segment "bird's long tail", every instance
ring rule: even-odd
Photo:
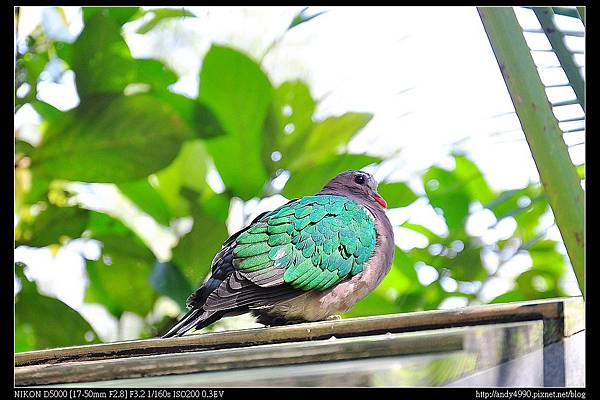
[[[202,308],[193,308],[185,314],[181,320],[179,321],[161,337],[165,338],[181,336],[193,328],[200,329],[223,317],[222,313],[206,313]]]

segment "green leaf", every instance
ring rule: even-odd
[[[408,253],[397,247],[395,249],[395,253],[392,265],[392,269],[399,271],[411,284],[411,288],[415,282],[418,282],[418,278],[417,273],[415,267],[414,269],[416,260]],[[398,289],[402,289],[402,288],[394,286]]]
[[[514,215],[515,220],[517,223],[516,235],[519,236],[522,242],[526,242],[535,238],[538,234],[537,229],[539,225],[541,216],[545,213],[549,206],[545,198],[539,198],[534,200],[530,206],[525,208],[520,212]]]
[[[423,235],[428,239],[430,243],[438,243],[443,240],[438,235],[434,233],[429,229],[421,225],[405,222],[400,225],[400,227],[412,230]]]
[[[313,114],[316,108],[316,102],[311,96],[309,87],[303,82],[298,80],[284,82],[275,91],[275,95],[264,126],[264,147],[263,156],[264,162],[271,173],[280,168],[287,168],[299,154],[293,143],[301,143],[313,127]],[[281,153],[281,161],[272,161],[272,154],[275,150]]]
[[[154,218],[159,223],[168,227],[171,217],[168,208],[160,194],[155,187],[151,185],[147,178],[137,181],[124,183],[117,185],[118,189],[127,197],[131,200],[143,211]]]
[[[517,277],[516,282],[518,289],[529,299],[536,299],[541,298],[556,297],[559,295],[556,289],[557,282],[554,276],[549,272],[541,270],[535,270],[531,269],[522,273]]]
[[[253,197],[259,194],[268,177],[262,158],[262,128],[271,99],[273,90],[267,77],[258,64],[243,54],[230,48],[213,45],[204,59],[200,76],[199,101],[213,111],[227,134],[208,140],[206,144],[217,169],[227,188],[234,195],[246,199]]]
[[[49,205],[44,210],[31,221],[25,221],[21,220],[15,230],[15,237],[16,245],[25,245],[38,247],[42,247],[54,244],[59,244],[65,239],[69,239],[78,238],[86,228],[89,216],[89,211],[76,207],[58,207],[53,205]]]
[[[171,215],[175,217],[180,217],[187,216],[191,213],[188,202],[179,193],[184,186],[199,192],[203,192],[208,187],[205,180],[205,177],[208,171],[208,155],[203,141],[197,139],[185,142],[175,160],[166,168],[160,171],[155,174],[158,182],[156,189],[160,194],[164,200]]]
[[[491,304],[503,303],[507,303],[520,301],[524,301],[529,299],[525,294],[518,290],[511,290],[497,297],[490,301]]]
[[[39,175],[35,173],[31,173],[31,185],[29,191],[25,193],[23,197],[18,199],[25,204],[31,205],[36,203],[40,201],[47,201],[47,196],[49,189],[50,181]]]
[[[205,105],[182,95],[165,90],[154,90],[147,93],[160,100],[169,104],[179,115],[186,123],[189,129],[199,138],[210,138],[225,135],[225,131],[217,118],[211,110]]]
[[[182,9],[177,9],[164,8],[160,9],[155,9],[147,11],[146,14],[151,13],[153,17],[147,22],[137,29],[136,33],[140,34],[144,34],[155,28],[158,24],[167,19],[173,18],[186,17],[197,17],[189,11]]]
[[[55,41],[54,44],[54,49],[58,57],[65,62],[69,66],[73,65],[72,64],[73,48],[73,44],[65,42]]]
[[[360,169],[371,164],[381,162],[380,158],[363,154],[343,154],[334,156],[327,162],[308,168],[292,172],[282,191],[282,195],[288,198],[292,198],[315,194],[332,178],[339,173],[349,169]]]
[[[526,248],[533,262],[532,270],[544,271],[553,275],[558,280],[566,272],[566,263],[565,256],[558,251],[556,242],[552,240],[539,240],[528,248]]]
[[[218,220],[204,212],[200,206],[193,200],[192,205],[193,226],[191,231],[181,239],[177,246],[172,249],[172,260],[178,267],[189,283],[195,286],[199,285],[210,269],[212,261],[215,255],[220,249],[223,243],[229,237],[224,221]]]
[[[299,13],[295,15],[290,24],[288,28],[288,30],[289,30],[312,19],[317,17],[320,15],[325,13],[326,11],[319,12],[315,14],[311,15],[309,15],[305,12],[307,11],[309,7],[304,7]]]
[[[139,242],[135,236],[117,235],[113,234],[105,236],[95,234],[94,238],[99,240],[103,243],[102,250],[102,255],[98,261],[89,260],[85,263],[90,285],[86,288],[85,301],[91,303],[98,303],[106,306],[113,315],[120,317],[124,311],[132,312],[144,317],[151,310],[157,295],[150,285],[150,277],[154,260],[152,253]]]
[[[456,165],[455,170],[455,174],[463,181],[464,185],[472,200],[477,200],[482,204],[486,204],[494,199],[495,195],[482,174],[477,165],[466,157],[461,155],[454,155]]]
[[[32,99],[35,99],[35,96],[37,84],[40,75],[45,68],[49,60],[48,54],[45,52],[28,52],[18,59],[16,65],[17,73],[22,71],[24,74],[24,82],[27,82],[31,87],[28,97],[31,95]],[[19,87],[16,85],[15,90]]]
[[[32,106],[35,110],[42,118],[45,122],[49,124],[53,123],[59,119],[60,119],[63,114],[60,110],[49,104],[39,100],[31,101]]]
[[[121,93],[128,84],[134,81],[136,75],[135,64],[128,47],[120,32],[120,26],[109,16],[102,12],[95,12],[88,20],[82,32],[73,44],[72,67],[76,75],[75,81],[80,98],[84,99],[95,93]]]
[[[86,231],[87,230],[91,238],[98,238],[109,237],[113,235],[120,236],[136,236],[136,234],[123,224],[123,222],[111,216],[101,212],[94,211],[90,211],[89,216],[89,220]],[[138,245],[143,243],[138,237]]]
[[[24,324],[20,322],[18,315],[15,315],[14,338],[14,346],[15,344],[14,353],[36,350],[36,345],[35,332],[33,328],[30,324]]]
[[[576,167],[578,175],[581,179],[585,179],[585,164],[581,164]]]
[[[452,278],[461,281],[480,281],[487,278],[488,274],[482,263],[480,252],[481,252],[481,247],[467,247],[456,255],[454,258],[443,257],[444,261],[443,265],[451,271]]]
[[[423,176],[423,183],[427,195],[432,206],[441,209],[447,225],[450,231],[462,231],[464,227],[464,223],[468,214],[470,200],[469,196],[465,190],[463,183],[456,174],[435,166],[432,166]]]
[[[352,137],[357,133],[372,119],[373,115],[368,113],[359,113],[349,112],[340,116],[330,117],[316,124],[309,134],[294,142],[295,150],[298,155],[288,166],[291,171],[295,171],[304,168],[311,168],[326,160],[333,155],[339,153],[340,148],[347,144]]]
[[[387,202],[389,208],[394,208],[405,207],[413,203],[418,198],[406,183],[401,182],[387,183],[378,184],[378,192]]]
[[[485,205],[485,207],[493,211],[498,220],[508,217],[513,217],[517,223],[517,229],[516,234],[521,240],[525,242],[535,237],[537,233],[536,229],[539,223],[539,219],[546,210],[548,206],[547,199],[539,184],[533,184],[524,188],[502,192],[496,199]]]
[[[200,203],[204,212],[208,215],[217,220],[219,220],[225,223],[229,215],[230,197],[225,193],[216,193],[208,186],[206,186],[200,197]]]
[[[18,155],[26,156],[30,155],[33,151],[35,147],[31,144],[25,141],[18,139],[16,139],[15,144],[15,154]]]
[[[167,104],[145,94],[123,97],[106,97],[90,99],[75,110],[65,113],[64,117],[49,127],[42,143],[32,155],[32,168],[47,176],[69,180],[88,182],[111,182],[118,183],[140,179],[167,166],[176,156],[182,144],[191,134],[179,115]]]
[[[16,271],[22,286],[15,299],[15,352],[96,343],[100,342],[90,324],[76,311],[58,299],[42,295],[37,290],[35,283],[28,281],[21,272]],[[86,335],[93,335],[91,340],[86,340]]]
[[[148,84],[154,88],[158,89],[162,89],[178,81],[178,77],[177,74],[167,67],[160,61],[153,59],[136,59],[135,62],[137,74],[135,81]]]
[[[188,281],[175,264],[169,262],[165,263],[155,262],[152,273],[150,277],[150,282],[152,286],[159,294],[167,296],[177,302],[182,310],[186,310],[186,300],[193,290],[193,288]]]
[[[113,20],[120,26],[131,20],[134,15],[139,11],[139,7],[82,7],[83,18],[85,25],[89,23],[95,15],[100,14],[105,17],[111,18]]]
[[[307,84],[300,80],[285,81],[276,89],[275,94],[276,104],[279,108],[278,110],[281,116],[280,133],[284,134],[284,129],[287,124],[293,124],[294,130],[294,135],[283,135],[282,143],[289,145],[289,141],[286,142],[286,138],[291,138],[301,136],[311,130],[313,126],[313,121],[312,117],[317,105],[310,92],[310,89]]]

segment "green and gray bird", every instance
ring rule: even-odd
[[[377,183],[371,175],[362,171],[349,170],[338,174],[315,195],[292,200],[277,209],[260,214],[250,225],[228,238],[213,260],[210,276],[187,300],[188,313],[162,337],[180,336],[193,328],[200,329],[224,317],[250,312],[256,316],[259,323],[272,326],[299,322],[324,320],[345,312],[377,286],[390,269],[395,249],[392,227],[385,213],[386,202],[377,192]]]

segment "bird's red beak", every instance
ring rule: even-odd
[[[376,202],[384,208],[387,208],[387,203],[384,198],[379,195],[380,194],[375,193],[374,198]]]

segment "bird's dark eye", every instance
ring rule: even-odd
[[[357,183],[361,185],[363,185],[365,182],[365,176],[363,175],[357,175],[354,180]]]

